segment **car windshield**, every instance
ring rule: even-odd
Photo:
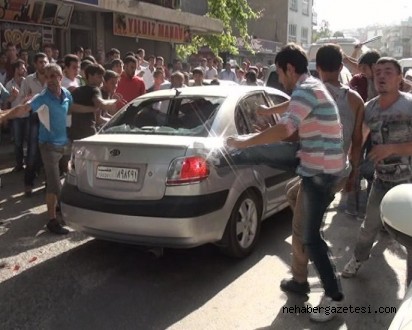
[[[142,134],[165,135],[198,136],[208,136],[216,114],[225,99],[224,97],[187,96],[182,97],[166,98],[155,98],[140,100],[131,104],[108,122],[100,132],[100,134]]]

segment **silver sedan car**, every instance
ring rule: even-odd
[[[210,243],[218,245],[226,254],[236,257],[244,257],[251,253],[258,240],[262,221],[287,206],[285,186],[291,174],[266,166],[244,166],[222,165],[221,161],[226,153],[223,142],[227,136],[252,134],[277,122],[274,116],[258,116],[255,111],[260,104],[269,105],[286,101],[289,96],[274,88],[253,86],[204,86],[157,91],[139,97],[120,110],[96,135],[74,142],[69,172],[64,183],[61,199],[63,219],[70,227],[101,239],[151,246],[188,248]]]

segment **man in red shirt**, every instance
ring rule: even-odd
[[[132,56],[127,56],[124,60],[124,66],[122,74],[121,74],[116,93],[117,94],[121,95],[121,99],[122,103],[127,103],[139,96],[145,94],[145,85],[143,79],[140,77],[135,75],[137,63],[137,59]]]

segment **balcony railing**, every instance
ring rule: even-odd
[[[180,9],[181,4],[180,0],[134,0],[153,4],[168,8],[175,9]]]

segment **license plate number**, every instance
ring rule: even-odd
[[[109,180],[129,182],[137,182],[138,180],[138,171],[137,169],[127,168],[116,167],[98,166],[97,171],[96,178],[100,179]]]

